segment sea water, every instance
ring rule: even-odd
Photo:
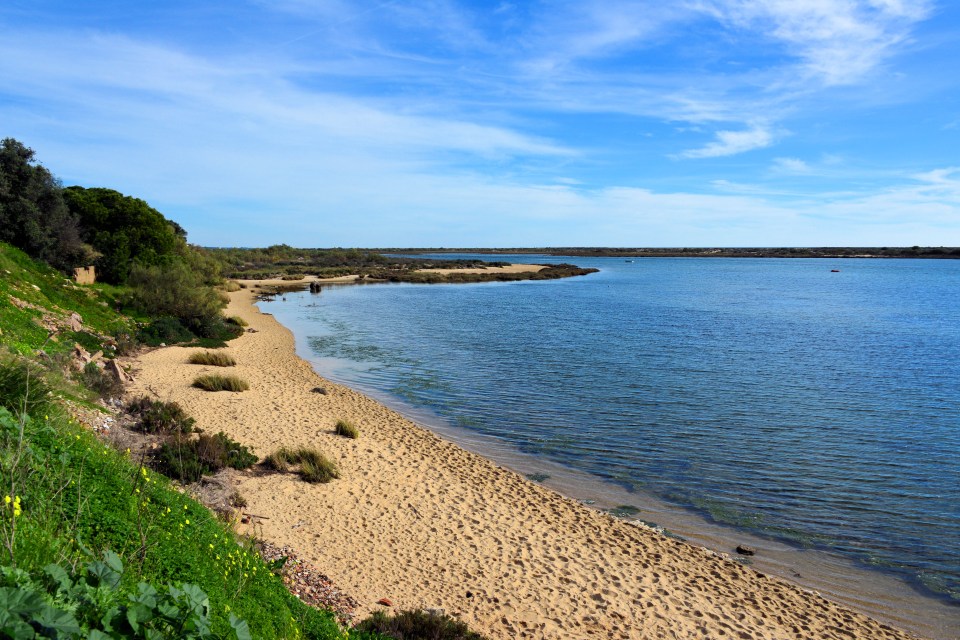
[[[450,285],[382,285],[326,287],[321,294],[293,293],[265,308],[296,333],[300,350],[322,374],[413,412],[422,411],[462,430],[483,450],[486,441],[620,489],[631,507],[630,496],[652,497],[746,533],[801,549],[825,550],[857,565],[896,576],[905,586],[955,606],[960,604],[960,261],[930,260],[615,258],[557,258],[523,255],[485,258],[518,262],[570,262],[602,270],[596,274],[557,281]]]

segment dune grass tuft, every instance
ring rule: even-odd
[[[264,459],[264,465],[279,472],[287,472],[296,466],[299,474],[304,481],[315,483],[324,483],[341,476],[335,463],[329,459],[316,449],[305,447],[294,449],[282,447]]]
[[[188,361],[190,364],[207,365],[225,367],[236,365],[236,361],[231,355],[221,352],[205,351],[203,352],[196,352],[191,355]]]
[[[352,439],[357,439],[359,436],[359,430],[354,424],[346,420],[338,420],[335,426],[335,434]]]
[[[236,376],[225,376],[217,374],[201,375],[195,379],[192,386],[208,391],[227,391],[240,392],[249,389],[249,384],[244,380]]]

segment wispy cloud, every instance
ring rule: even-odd
[[[774,159],[774,170],[788,174],[807,174],[811,172],[811,166],[806,162],[798,158],[780,157]]]
[[[676,157],[685,158],[712,158],[733,155],[756,149],[764,148],[772,144],[773,136],[768,129],[762,126],[755,126],[751,129],[739,131],[729,131],[723,130],[715,132],[716,139],[703,147],[682,152]]]

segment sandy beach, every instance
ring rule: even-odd
[[[248,288],[232,294],[226,314],[244,318],[252,331],[229,343],[227,350],[239,363],[228,371],[249,381],[249,391],[209,393],[189,386],[198,374],[225,370],[186,364],[194,348],[169,347],[146,353],[139,359],[132,394],[145,393],[180,403],[205,431],[223,431],[263,456],[282,446],[315,445],[338,463],[342,477],[328,484],[308,485],[290,475],[241,473],[239,490],[249,504],[245,510],[265,517],[250,527],[251,532],[277,545],[294,547],[361,603],[362,613],[382,607],[376,601],[387,597],[396,608],[438,608],[458,616],[489,638],[604,638],[881,639],[914,638],[778,578],[769,577],[715,553],[614,518],[562,496],[445,440],[362,394],[320,378],[295,352],[293,334],[254,306],[254,290]],[[354,441],[335,435],[332,427],[341,418],[358,425],[360,437]]]

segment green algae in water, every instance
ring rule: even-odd
[[[539,472],[525,474],[527,475],[525,476],[532,481],[536,482],[541,483],[545,481],[551,477],[550,474]]]
[[[636,517],[642,510],[632,505],[620,505],[618,506],[607,510],[608,513],[613,516],[620,519]]]

